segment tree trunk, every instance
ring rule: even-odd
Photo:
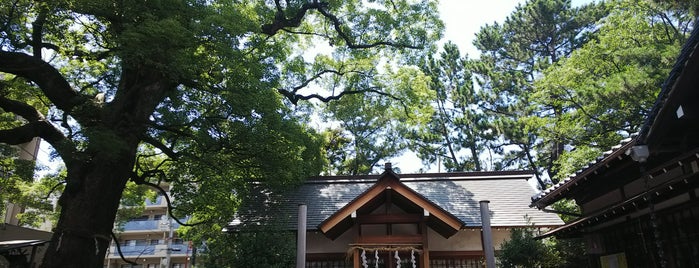
[[[69,172],[66,189],[59,201],[61,208],[61,214],[41,267],[103,267],[103,262],[107,248],[110,244],[113,225],[120,202],[121,196],[132,170],[135,157],[135,150],[136,146],[130,146],[134,149],[118,152],[105,150],[95,154],[90,160],[78,162],[68,167]]]

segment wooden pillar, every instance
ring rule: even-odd
[[[422,235],[422,255],[420,259],[420,267],[423,268],[429,268],[430,266],[429,250],[428,239],[428,232],[425,221],[425,217],[419,224],[420,226],[420,231]]]
[[[306,243],[307,227],[306,229],[307,221],[307,206],[304,204],[299,204],[298,208],[297,241],[297,255],[296,268],[302,268],[306,267]]]
[[[356,247],[353,251],[353,267],[356,268],[360,268],[361,266],[361,262],[359,254],[359,249],[357,248]]]
[[[491,225],[490,221],[489,206],[488,207],[489,201],[487,200],[483,200],[479,202],[480,206],[481,217],[482,227],[482,243],[486,261],[486,268],[495,268],[494,250],[493,243]]]

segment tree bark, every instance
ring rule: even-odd
[[[75,190],[64,192],[59,201],[62,211],[51,241],[43,260],[42,267],[102,267],[105,254],[111,240],[111,233],[122,193],[128,180],[134,163],[136,146],[130,146],[134,149],[122,153],[105,151],[97,153],[92,159],[79,161],[73,164],[68,177],[69,184],[67,187],[76,187]]]
[[[93,134],[87,135],[88,147],[71,155],[62,155],[68,172],[65,189],[58,202],[61,208],[61,213],[50,244],[44,257],[42,268],[63,267],[102,267],[106,251],[110,243],[113,226],[126,183],[132,177],[138,146],[146,132],[148,119],[163,98],[166,91],[174,89],[174,83],[166,79],[159,73],[146,70],[124,68],[121,81],[122,86],[112,102],[101,108],[78,111],[84,113],[96,113],[91,115],[79,113],[77,118],[87,118],[80,122],[83,132]]]

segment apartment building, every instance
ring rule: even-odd
[[[104,267],[113,268],[182,268],[191,267],[192,255],[193,255],[191,243],[178,238],[176,230],[181,226],[168,216],[166,200],[159,194],[155,200],[147,200],[145,209],[142,216],[132,219],[125,223],[122,229],[116,231],[119,240],[112,242],[107,254]],[[124,258],[137,264],[129,263],[123,260],[118,251],[116,242],[118,243]],[[184,222],[187,219],[180,219]]]
[[[36,160],[38,155],[41,140],[35,137],[32,141],[16,146],[18,155],[16,156],[20,159],[27,160]],[[10,203],[9,202],[4,204],[4,213],[0,213],[4,216],[3,223],[15,225],[19,225],[19,220],[17,217],[17,215],[24,212],[25,208],[16,204]],[[50,231],[51,227],[50,222],[41,226],[40,230],[46,231]]]

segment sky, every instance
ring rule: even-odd
[[[507,16],[512,13],[519,4],[524,4],[526,0],[495,0],[485,1],[463,0],[440,0],[439,10],[441,19],[445,22],[445,32],[442,42],[449,40],[457,45],[462,54],[468,54],[470,58],[474,58],[479,54],[472,44],[475,34],[481,27],[496,21],[500,23],[504,21]],[[591,0],[572,0],[572,6],[578,6],[593,1]]]
[[[441,0],[439,7],[440,16],[445,24],[445,32],[442,42],[451,41],[457,45],[462,54],[467,54],[471,57],[475,57],[478,53],[472,43],[476,33],[480,30],[481,27],[496,21],[503,22],[508,15],[514,11],[517,5],[526,1],[522,0],[494,0],[489,1],[455,0]]]

